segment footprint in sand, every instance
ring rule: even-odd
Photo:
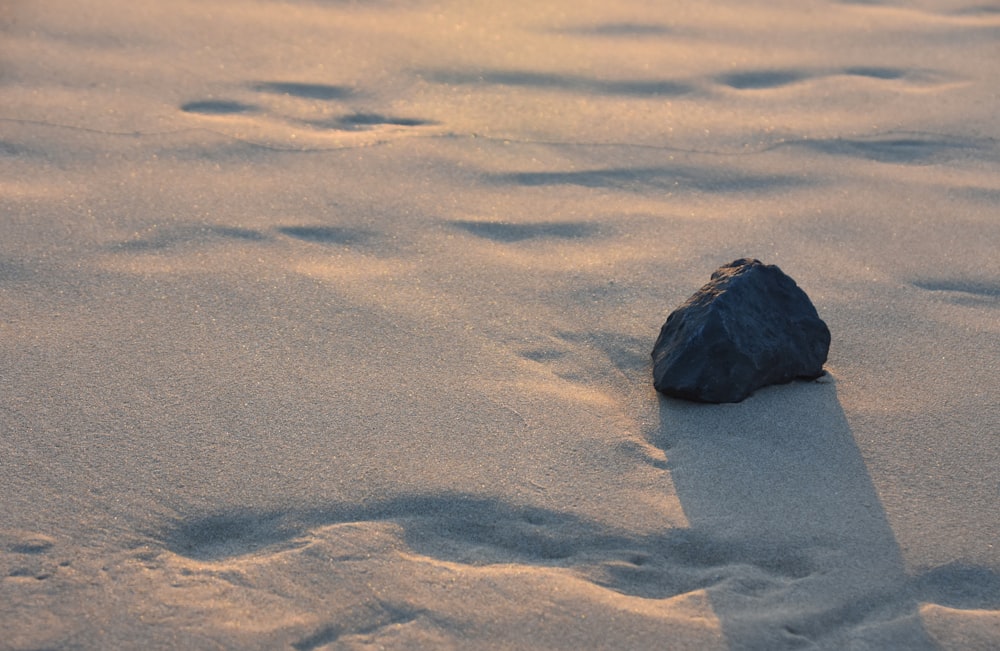
[[[259,108],[253,105],[241,102],[230,100],[201,100],[184,103],[180,108],[183,112],[204,115],[213,115],[220,116],[227,115],[244,114],[257,112]]]
[[[191,225],[171,228],[155,227],[140,235],[111,245],[111,250],[119,252],[154,252],[167,251],[193,245],[205,245],[226,240],[234,240],[249,243],[265,243],[273,240],[273,236],[259,230],[238,227],[211,225]],[[295,225],[279,227],[275,229],[280,234],[303,241],[320,244],[350,246],[366,243],[378,235],[373,231],[350,227],[318,225]],[[0,266],[0,280],[4,267]]]
[[[377,113],[354,113],[331,119],[309,122],[314,126],[331,129],[336,129],[354,131],[375,129],[384,126],[409,127],[418,127],[438,124],[433,121],[414,118],[385,116]]]
[[[305,528],[289,520],[281,512],[259,512],[251,510],[236,510],[180,523],[163,537],[164,546],[178,555],[202,561],[221,560],[266,551],[272,553],[306,544],[295,540],[306,532]]]
[[[352,96],[353,92],[349,87],[318,83],[284,82],[276,81],[250,83],[250,88],[257,92],[292,96],[300,98],[325,101],[346,99]]]
[[[890,80],[901,79],[907,76],[907,71],[901,68],[865,66],[859,67],[849,67],[844,69],[844,74],[848,75],[872,78],[875,79]]]
[[[910,87],[923,90],[936,86],[946,86],[957,81],[953,76],[931,70],[913,69],[885,66],[851,66],[839,69],[764,69],[727,72],[714,78],[715,83],[740,91],[751,91],[777,89],[812,80],[833,79],[839,77],[857,77],[870,79],[874,82],[887,82],[883,85],[887,91],[897,92],[901,88]]]
[[[206,224],[207,225],[192,225],[167,228],[154,227],[138,236],[111,245],[112,251],[125,252],[148,252],[165,251],[191,244],[206,244],[223,240],[234,240],[248,242],[266,242],[270,237],[254,229]]]
[[[322,136],[373,133],[380,137],[390,134],[400,134],[425,127],[437,125],[436,121],[415,116],[386,114],[360,105],[364,99],[363,94],[348,86],[311,82],[270,80],[249,82],[242,89],[232,92],[236,97],[224,98],[195,99],[179,106],[183,113],[212,119],[213,128],[218,129],[225,125],[225,118],[239,117],[239,137],[290,140],[287,144],[300,148],[304,144],[302,138],[311,135]],[[288,132],[289,125],[302,131]],[[251,92],[253,97],[239,97]]]
[[[0,531],[0,580],[25,581],[29,582],[44,581],[52,577],[60,570],[69,566],[69,561],[59,561],[51,556],[57,542],[51,537],[40,533],[20,530]]]
[[[737,90],[749,90],[779,88],[806,79],[809,75],[803,71],[795,70],[760,70],[752,71],[728,73],[718,77],[717,81],[724,85]]]
[[[585,25],[569,29],[555,30],[559,33],[589,37],[616,38],[632,39],[637,38],[654,38],[672,34],[673,30],[668,25],[652,22],[606,22],[590,25]]]
[[[348,245],[354,245],[364,243],[372,239],[377,234],[367,230],[348,227],[315,225],[315,226],[302,225],[280,227],[276,230],[284,235],[303,241],[321,244]]]
[[[50,551],[56,543],[54,539],[43,534],[25,531],[5,531],[0,533],[0,550],[10,553],[19,554],[36,555]]]
[[[594,189],[604,189],[625,192],[647,192],[652,189],[669,192],[692,191],[712,193],[768,192],[806,185],[810,182],[800,176],[773,174],[761,174],[732,169],[721,169],[717,166],[669,165],[649,167],[613,167],[584,170],[570,170],[488,173],[484,174],[484,182],[492,184],[528,187],[573,186]]]
[[[441,84],[456,85],[490,85],[543,90],[547,92],[556,92],[613,97],[636,97],[641,98],[682,96],[694,91],[695,87],[688,83],[667,79],[603,79],[582,75],[543,73],[527,70],[497,70],[469,70],[453,71],[431,70],[421,71],[420,76]]]
[[[941,136],[926,134],[911,134],[903,136],[892,135],[868,138],[847,138],[805,139],[792,142],[783,143],[778,147],[798,147],[833,156],[845,156],[887,164],[924,165],[938,164],[954,160],[987,156],[996,157],[997,147],[957,137]]]
[[[510,243],[536,239],[581,239],[598,234],[598,225],[587,222],[544,222],[516,223],[497,221],[482,221],[458,220],[450,222],[451,225],[479,237],[498,242]]]
[[[970,279],[950,278],[929,278],[915,281],[911,284],[916,288],[933,293],[942,299],[954,304],[977,307],[989,307],[1000,308],[1000,285],[993,282]]]

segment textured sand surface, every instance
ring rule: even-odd
[[[288,0],[13,0],[0,10],[0,649],[582,649],[996,649],[1000,638],[1000,6],[967,1],[479,2]],[[663,319],[720,265],[746,255],[779,265],[807,292],[834,335],[825,378],[761,390],[739,405],[699,405],[661,398],[652,389],[649,353]]]

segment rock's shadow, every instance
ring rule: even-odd
[[[812,571],[800,576],[790,570],[784,574],[797,578],[762,584],[748,576],[746,581],[730,581],[709,587],[712,605],[732,649],[778,649],[817,645],[823,648],[874,647],[890,639],[894,648],[935,649],[919,618],[914,582],[907,577],[902,555],[837,396],[834,382],[795,383],[761,390],[740,404],[702,405],[660,397],[660,424],[653,441],[666,450],[673,482],[691,527],[716,538],[726,537],[789,552],[797,567],[807,558]]]

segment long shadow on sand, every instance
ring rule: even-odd
[[[762,582],[749,575],[708,588],[713,607],[732,649],[779,649],[818,645],[822,648],[935,648],[918,617],[918,584],[906,576],[903,557],[836,394],[834,383],[802,383],[762,390],[741,404],[700,405],[660,397],[660,425],[654,442],[667,451],[673,481],[691,527],[712,537],[736,539],[792,553],[787,563],[789,570],[809,565],[809,573],[785,571],[787,579]],[[775,570],[784,564],[775,558]]]

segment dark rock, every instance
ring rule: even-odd
[[[721,267],[712,274],[710,281],[670,315],[662,328],[653,350],[654,388],[667,395],[696,401],[716,403],[742,401],[754,391],[767,385],[785,383],[797,378],[812,379],[822,375],[831,339],[830,332],[806,294],[776,266],[751,259],[741,259]]]

